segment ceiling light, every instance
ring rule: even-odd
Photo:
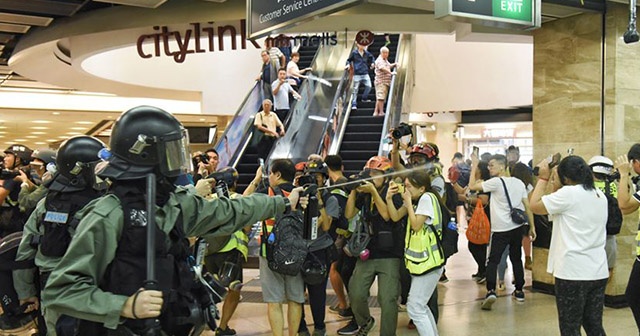
[[[0,131],[0,134],[5,134],[8,132],[4,131]]]
[[[47,145],[47,142],[36,142],[33,144],[40,145]]]
[[[95,122],[89,121],[77,121],[74,123],[78,124],[85,125],[91,125]]]
[[[59,115],[62,113],[58,112],[52,112],[53,115]]]
[[[203,121],[203,122],[207,119],[202,118],[200,119],[199,120],[199,121]]]
[[[59,140],[54,139],[48,139],[45,141],[50,142],[55,142]]]
[[[58,136],[57,138],[62,139],[67,139],[70,137],[66,135],[60,135],[62,136]]]
[[[50,128],[48,127],[38,126],[34,126],[29,128],[39,130],[46,130]]]
[[[14,139],[14,142],[25,142],[28,140],[24,139]]]
[[[51,121],[45,120],[34,120],[31,122],[41,124],[45,124],[52,123]]]
[[[8,127],[6,126],[0,126],[0,129],[5,129]]]

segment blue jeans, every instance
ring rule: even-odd
[[[353,95],[352,106],[356,106],[359,87],[362,82],[365,86],[365,87],[362,98],[364,98],[368,96],[372,88],[370,77],[367,73],[366,75],[354,75],[353,80]]]

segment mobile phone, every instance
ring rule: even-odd
[[[478,158],[479,158],[479,147],[475,146],[473,146],[473,155],[477,156],[475,157]]]

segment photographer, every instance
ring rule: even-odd
[[[20,210],[28,216],[36,206],[39,201],[46,196],[47,190],[46,184],[52,179],[52,173],[47,170],[47,165],[55,163],[56,152],[50,149],[41,149],[33,152],[32,159],[30,164],[31,170],[37,176],[29,176],[24,171],[19,170],[20,175],[16,177],[21,181],[21,189],[19,193],[19,204]]]
[[[391,221],[385,200],[394,202],[397,208],[402,205],[402,200],[400,195],[391,199],[387,197],[387,191],[390,178],[383,175],[392,171],[391,163],[386,157],[374,156],[368,160],[361,175],[370,176],[373,181],[362,181],[361,185],[350,192],[345,211],[346,218],[350,219],[359,214],[366,231],[372,232],[370,240],[363,251],[358,253],[360,257],[357,261],[355,269],[349,284],[349,294],[353,312],[359,327],[358,335],[366,335],[373,329],[375,322],[370,313],[368,305],[369,292],[375,278],[378,277],[378,300],[382,310],[381,319],[380,335],[385,336],[395,335],[398,316],[398,310],[397,301],[400,289],[399,271],[404,248],[402,225]],[[338,330],[338,334],[345,335],[353,334],[354,330],[347,330],[350,324]]]
[[[620,178],[618,194],[619,207],[624,215],[630,214],[636,211],[640,206],[640,189],[637,181],[632,179],[629,175],[632,173],[637,176],[640,172],[640,143],[636,143],[629,150],[627,156],[621,156],[616,159],[615,168],[620,172]],[[636,259],[633,264],[625,294],[628,303],[634,316],[635,321],[640,331],[640,225],[639,225],[636,240]]]
[[[5,168],[1,171],[0,178],[0,238],[14,232],[21,231],[26,218],[19,208],[18,203],[21,181],[17,177],[19,174],[19,170],[26,170],[31,156],[32,150],[23,145],[16,144],[10,146],[4,151],[5,155],[3,160]]]
[[[307,260],[313,259],[318,261],[323,264],[328,271],[332,262],[336,260],[337,254],[334,243],[336,235],[336,230],[332,223],[340,219],[341,215],[340,209],[338,201],[334,195],[326,191],[319,191],[317,196],[319,213],[317,224],[317,238],[313,240],[309,246],[309,254]],[[324,336],[326,332],[325,318],[326,294],[327,281],[329,272],[327,272],[320,283],[312,283],[305,281],[314,324],[313,336]],[[317,184],[320,188],[324,186],[328,178],[328,166],[321,160],[308,161],[305,167],[305,174],[298,178],[299,185]],[[310,335],[305,320],[303,307],[302,312],[302,319],[298,331],[299,336]]]
[[[300,189],[293,189],[289,197],[257,195],[235,199],[223,199],[208,201],[194,194],[193,187],[184,188],[174,186],[175,179],[189,169],[188,133],[173,115],[161,109],[149,106],[140,106],[124,112],[114,124],[110,141],[110,155],[105,155],[106,163],[98,168],[97,175],[111,180],[109,193],[91,203],[81,211],[79,227],[67,251],[51,274],[43,295],[44,308],[91,322],[81,324],[80,335],[129,334],[153,333],[174,336],[188,335],[191,330],[202,326],[207,321],[213,321],[210,310],[212,292],[200,281],[195,280],[193,274],[197,269],[188,263],[190,256],[187,236],[222,235],[233,233],[249,223],[271,217],[278,213],[289,211],[298,204]],[[157,246],[155,257],[157,279],[149,278],[145,271],[149,267],[146,254],[148,208],[154,210]],[[155,204],[147,204],[147,191],[154,188],[145,181],[150,178],[157,176]],[[146,280],[157,280],[157,289],[144,288]]]
[[[194,183],[197,183],[199,180],[208,176],[216,171],[219,161],[219,155],[217,151],[212,148],[208,148],[204,153],[198,152],[194,155],[193,160],[194,166],[196,169],[196,173],[194,176]]]

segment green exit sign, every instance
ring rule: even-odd
[[[492,12],[493,16],[498,17],[523,21],[529,22],[532,21],[532,0],[501,0],[497,1],[493,1],[493,10]]]
[[[541,24],[541,0],[436,0],[435,17],[446,20],[471,23],[503,28],[521,30],[539,28]]]

